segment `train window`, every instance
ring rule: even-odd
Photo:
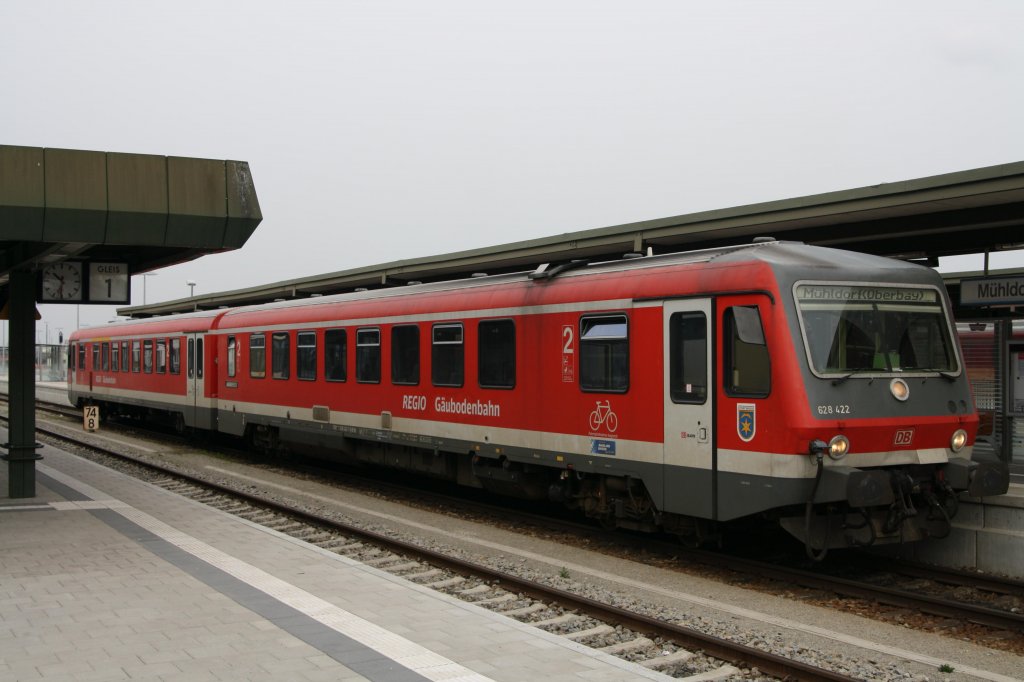
[[[464,361],[463,324],[438,324],[433,327],[432,360],[432,383],[437,386],[445,386],[458,387],[464,384]]]
[[[156,342],[156,369],[157,373],[166,373],[167,365],[167,343],[166,339],[158,339]]]
[[[78,369],[83,370],[86,368],[86,344],[79,344],[78,347]]]
[[[702,404],[706,402],[708,383],[707,350],[707,321],[704,312],[679,312],[671,315],[669,324],[670,348],[669,379],[671,400],[676,403]]]
[[[67,354],[67,365],[70,370],[74,370],[76,366],[77,362],[77,345],[73,343],[68,345]]]
[[[129,341],[121,341],[121,372],[129,372],[130,368],[130,362]]]
[[[516,341],[515,326],[513,320],[492,320],[480,322],[478,326],[478,382],[482,388],[514,388],[516,369]]]
[[[251,378],[265,378],[266,374],[266,340],[264,334],[252,334],[249,339],[249,373]]]
[[[196,341],[196,356],[195,360],[196,364],[196,378],[199,379],[203,378],[204,372],[204,342],[203,338],[198,338]]]
[[[380,383],[381,367],[380,331],[377,327],[371,329],[358,329],[356,333],[356,378],[359,383]]]
[[[728,394],[733,396],[756,397],[766,397],[770,391],[770,361],[759,313],[757,306],[734,306],[726,309],[724,315],[725,387]]]
[[[132,342],[132,372],[139,373],[140,371],[141,342],[137,340]]]
[[[116,372],[119,370],[120,362],[120,344],[116,342],[111,343],[110,356],[110,367],[111,371]]]
[[[143,340],[143,371],[146,373],[153,373],[153,340]]]
[[[328,329],[325,333],[325,377],[327,381],[346,381],[347,334],[345,329]]]
[[[193,338],[189,338],[187,345],[187,378],[192,379],[194,375],[194,365],[195,347]]]
[[[272,334],[271,345],[271,364],[272,378],[277,379],[288,379],[290,375],[290,336],[288,332],[277,332]]]
[[[391,380],[393,384],[410,385],[418,385],[420,378],[420,368],[419,327],[415,325],[394,326],[391,331]]]
[[[848,376],[857,372],[871,377],[882,373],[923,372],[955,372],[959,369],[948,322],[937,289],[921,287],[888,287],[873,285],[840,285],[829,283],[801,283],[794,288],[811,369],[819,376]]]
[[[92,367],[93,371],[98,371],[100,368],[100,345],[97,343],[92,343]]]
[[[626,392],[629,386],[629,366],[628,321],[625,315],[588,316],[580,319],[580,386],[585,391],[608,392]]]
[[[104,372],[109,370],[109,359],[110,351],[109,342],[103,342],[101,345],[101,368]]]
[[[227,353],[227,377],[235,377],[236,373],[237,343],[235,336],[228,336],[226,351]]]
[[[313,331],[297,332],[297,378],[300,380],[316,380],[316,349],[317,343],[316,336],[316,332]]]
[[[180,374],[180,356],[181,342],[180,338],[171,338],[170,343],[169,368],[171,373],[176,374]]]

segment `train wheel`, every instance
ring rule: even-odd
[[[253,448],[265,455],[274,454],[278,447],[277,429],[266,425],[259,424],[255,425],[249,425],[248,430],[249,441]]]
[[[693,518],[685,520],[688,522],[675,529],[674,533],[683,545],[692,548],[699,548],[716,539],[720,540],[720,536],[716,532],[713,526],[708,522],[702,519]]]

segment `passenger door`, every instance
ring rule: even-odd
[[[187,385],[187,394],[185,416],[187,425],[204,429],[212,429],[212,419],[210,405],[210,400],[205,397],[204,335],[200,334],[187,334],[187,359],[186,363]]]
[[[664,509],[670,512],[709,518],[716,517],[716,472],[714,426],[713,422],[714,384],[712,380],[713,318],[713,300],[707,298],[667,301],[663,304],[664,392]]]

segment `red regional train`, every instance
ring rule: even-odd
[[[559,501],[611,526],[666,531],[694,541],[713,537],[721,522],[760,515],[775,519],[816,554],[830,548],[937,537],[948,534],[959,491],[984,497],[1006,492],[1010,475],[1004,463],[971,461],[977,419],[941,278],[929,268],[873,256],[762,238],[749,245],[600,263],[571,262],[518,273],[366,291],[117,323],[72,334],[68,395],[72,404],[97,403],[109,414],[139,417],[168,416],[180,427],[244,436],[259,449],[302,448],[349,461],[389,466],[521,498]]]

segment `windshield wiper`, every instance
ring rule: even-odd
[[[903,371],[912,372],[934,372],[950,382],[954,382],[958,376],[949,371],[935,368],[926,368],[912,367],[910,368],[903,368]]]
[[[868,368],[859,368],[853,369],[846,374],[832,379],[832,385],[835,386],[840,385],[853,376],[862,373],[876,373],[884,370],[873,368]]]

